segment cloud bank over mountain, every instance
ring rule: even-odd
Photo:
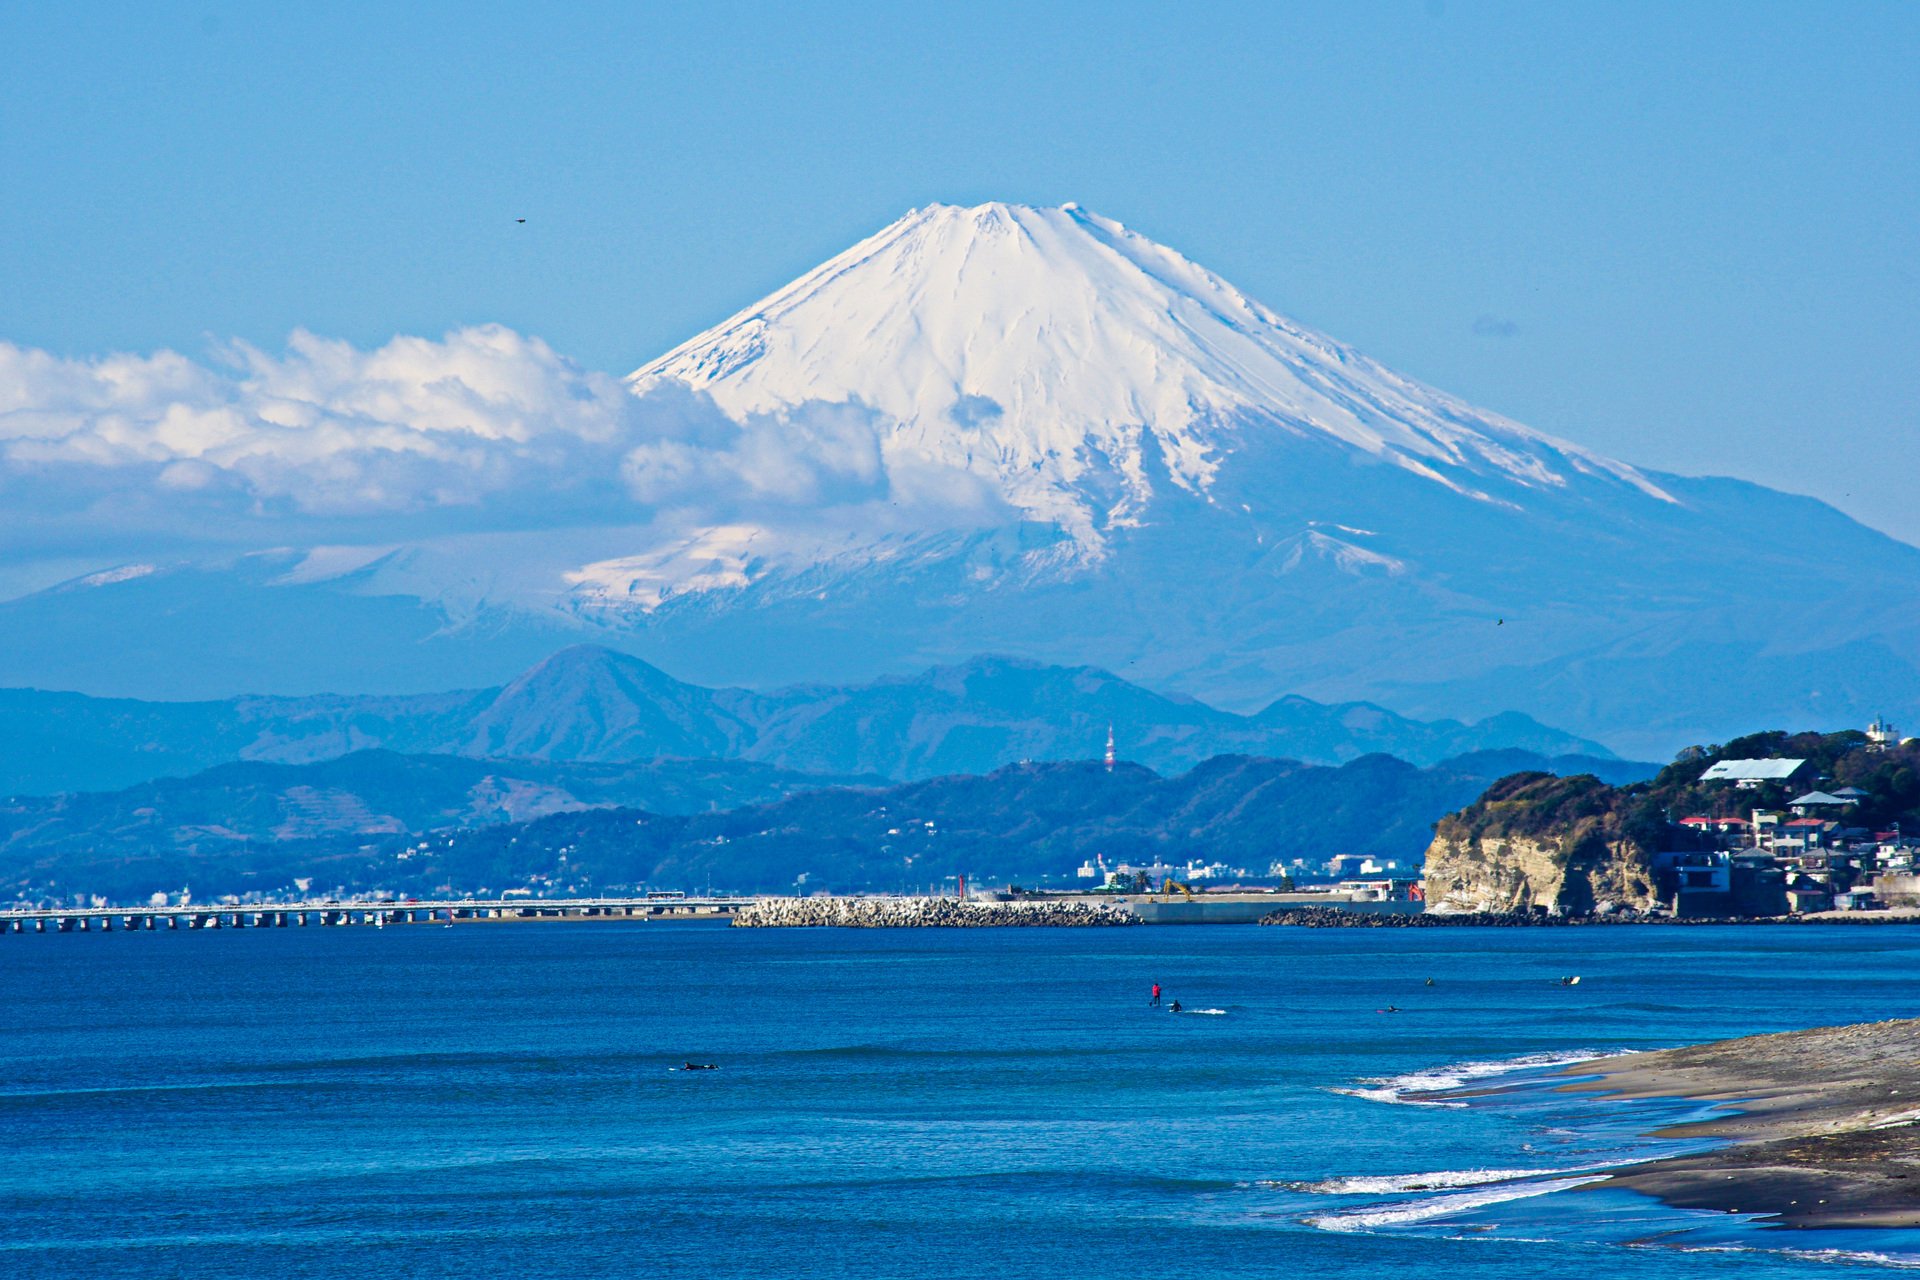
[[[638,397],[613,376],[582,368],[537,339],[490,325],[453,331],[440,340],[401,336],[372,351],[298,331],[278,356],[239,342],[218,347],[207,364],[167,351],[76,360],[0,342],[0,498],[9,508],[0,553],[11,557],[146,554],[158,547],[242,549],[318,541],[397,543],[445,534],[648,523],[664,512],[679,520],[726,521],[749,515],[897,503],[897,489],[945,507],[998,509],[978,483],[926,469],[899,478],[882,455],[882,422],[855,404],[808,404],[783,412],[729,418],[705,396],[672,386]]]

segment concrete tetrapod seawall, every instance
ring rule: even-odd
[[[865,928],[904,927],[1083,927],[1128,926],[1144,923],[1140,917],[1120,906],[1036,901],[995,903],[962,902],[936,898],[813,898],[809,899],[765,899],[738,911],[732,922],[732,927],[842,927]]]

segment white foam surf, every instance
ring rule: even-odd
[[[1590,1165],[1563,1169],[1487,1169],[1453,1170],[1392,1175],[1337,1177],[1319,1181],[1286,1184],[1294,1189],[1315,1194],[1340,1195],[1385,1195],[1466,1187],[1595,1172],[1600,1166]]]
[[[1369,1207],[1348,1212],[1312,1216],[1302,1219],[1307,1225],[1332,1232],[1360,1232],[1441,1218],[1499,1203],[1550,1194],[1604,1179],[1604,1173],[1584,1176],[1507,1184],[1466,1192]]]
[[[1533,1071],[1545,1071],[1618,1056],[1617,1051],[1581,1050],[1570,1054],[1531,1054],[1509,1059],[1461,1062],[1374,1081],[1364,1081],[1356,1086],[1332,1088],[1332,1092],[1393,1104],[1433,1106],[1464,1106],[1462,1102],[1409,1097],[1405,1095],[1446,1091],[1498,1076]]]

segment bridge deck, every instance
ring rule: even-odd
[[[728,916],[757,899],[748,897],[679,898],[463,899],[380,900],[363,902],[321,901],[292,904],[215,904],[156,907],[67,907],[0,910],[0,932],[96,931],[204,928],[370,925],[375,927],[411,923],[546,920],[645,920]]]

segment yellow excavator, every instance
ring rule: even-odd
[[[1172,892],[1176,889],[1183,893],[1188,901],[1194,901],[1194,896],[1188,884],[1182,883],[1169,878],[1163,881],[1162,890],[1166,897],[1166,900],[1170,901]]]

